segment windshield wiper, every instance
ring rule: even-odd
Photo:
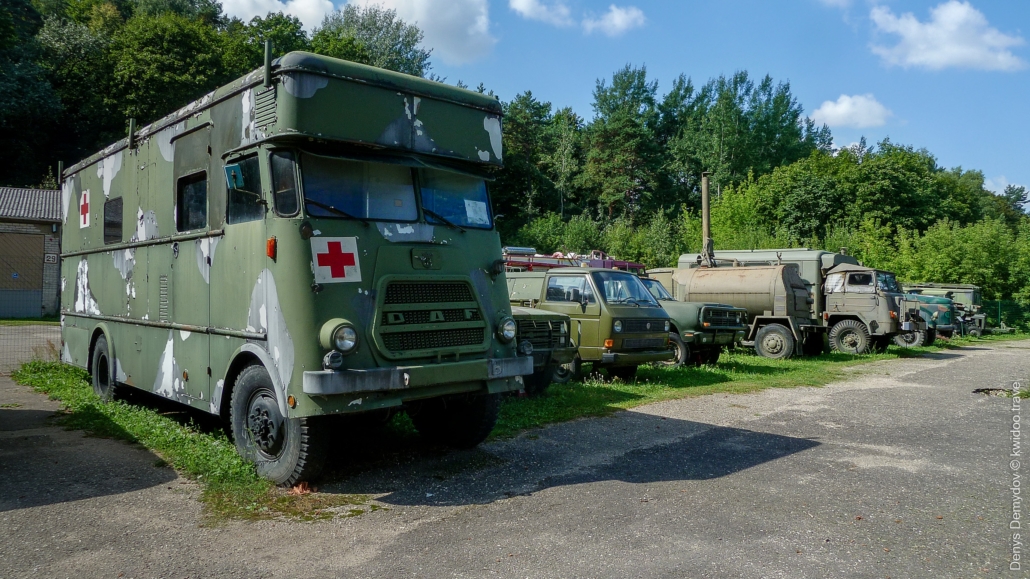
[[[440,221],[445,225],[453,229],[457,229],[462,233],[466,233],[466,230],[460,226],[452,222],[441,215],[433,211],[423,207],[423,213]]]
[[[355,216],[342,210],[326,204],[305,198],[305,205],[309,204],[331,212],[346,218],[354,220],[359,220],[367,226],[369,225],[368,220],[364,218]]]

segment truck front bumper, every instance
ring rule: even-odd
[[[955,325],[950,324],[946,325],[936,325],[933,329],[938,332],[951,332],[956,330],[957,328]]]
[[[712,345],[727,346],[741,341],[745,338],[746,328],[721,329],[706,331],[697,331],[693,332],[689,331],[683,333],[684,342],[693,343],[701,345]]]
[[[533,367],[538,369],[550,365],[559,365],[571,362],[575,357],[578,350],[576,347],[567,347],[563,348],[556,348],[548,350],[532,350]]]
[[[673,350],[662,350],[658,351],[626,352],[608,352],[602,353],[601,363],[607,365],[637,365],[652,362],[658,362],[671,360],[674,355]]]
[[[392,367],[388,368],[310,371],[304,371],[302,389],[305,394],[316,396],[402,390],[448,383],[490,381],[530,374],[533,372],[533,357],[516,357],[512,358],[494,358],[419,366]]]

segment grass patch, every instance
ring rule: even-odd
[[[142,406],[121,401],[105,403],[93,392],[86,371],[62,363],[36,361],[24,365],[11,376],[16,380],[62,403],[64,411],[57,420],[66,428],[82,430],[92,435],[122,440],[143,445],[160,457],[154,467],[170,466],[182,475],[201,484],[205,513],[212,523],[228,518],[261,519],[284,517],[306,520],[325,519],[340,515],[351,516],[372,508],[367,496],[312,493],[308,494],[291,494],[290,490],[277,488],[269,481],[259,478],[253,466],[243,461],[232,442],[218,429],[205,428],[191,420],[178,420],[175,413],[163,413],[150,406]]]
[[[29,318],[7,319],[0,319],[0,326],[13,326],[36,325],[53,325],[58,326],[60,325],[60,321],[58,317],[47,317],[43,318]]]

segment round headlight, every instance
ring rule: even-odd
[[[664,329],[667,333],[670,329],[670,322],[667,320],[664,325]]]
[[[334,332],[334,344],[339,351],[344,354],[350,353],[356,348],[358,339],[357,334],[353,327],[349,326],[341,326]]]
[[[613,325],[613,329],[615,333],[621,332],[623,328],[623,324],[621,320],[616,320]]]
[[[515,339],[516,331],[516,324],[514,320],[510,318],[504,318],[501,322],[498,328],[498,335],[504,342],[510,342]]]

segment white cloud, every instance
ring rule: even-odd
[[[1000,195],[1008,185],[1013,184],[1003,175],[997,177],[986,179],[983,186],[988,190]]]
[[[610,37],[618,36],[631,29],[643,26],[646,20],[644,13],[639,8],[632,6],[622,8],[612,4],[609,8],[608,12],[599,18],[587,18],[583,20],[582,25],[586,33],[591,33],[595,31],[599,31]]]
[[[334,4],[329,0],[289,0],[285,2],[278,0],[223,0],[222,5],[226,14],[248,21],[255,16],[265,17],[268,12],[282,12],[295,16],[300,19],[306,29],[310,30],[320,24],[325,14],[334,10]]]
[[[906,67],[914,66],[937,70],[952,67],[991,70],[1011,71],[1024,68],[1026,63],[1011,52],[1010,48],[1023,45],[1025,41],[1022,37],[1007,35],[990,26],[985,16],[966,1],[950,0],[930,9],[930,21],[921,22],[910,12],[896,17],[888,7],[875,6],[871,12],[871,18],[879,31],[900,36],[898,44],[892,47],[874,45],[871,50],[888,64]]]
[[[457,65],[468,63],[484,57],[490,52],[497,40],[490,33],[490,22],[487,0],[350,0],[350,4],[365,5],[377,4],[396,11],[399,18],[408,23],[417,24],[424,33],[423,45],[433,49],[433,57],[439,56],[446,64]]]
[[[835,101],[826,101],[817,109],[813,113],[811,117],[818,124],[826,124],[832,127],[842,127],[861,128],[883,126],[893,113],[882,104],[871,94],[849,96],[843,94]]]
[[[570,10],[565,4],[559,1],[549,5],[545,4],[539,0],[509,0],[509,7],[523,17],[532,20],[537,20],[558,26],[568,26],[573,24],[574,22],[570,16]]]

